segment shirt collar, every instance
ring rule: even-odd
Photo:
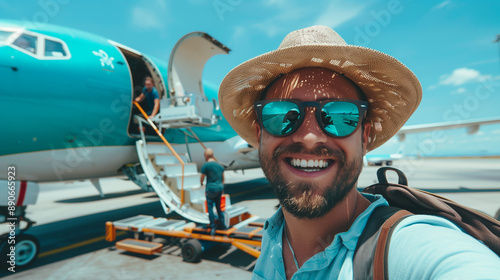
[[[337,234],[342,241],[343,244],[351,250],[355,250],[357,242],[358,237],[362,232],[367,221],[374,209],[381,206],[388,205],[388,202],[380,195],[374,195],[362,193],[363,196],[371,202],[370,206],[362,213],[357,217],[348,231]],[[273,216],[266,221],[264,226],[264,230],[268,231],[269,237],[272,238],[277,234],[282,227],[284,220],[283,212],[280,206],[279,209],[275,212]]]
[[[268,233],[270,237],[274,237],[279,230],[280,230],[284,220],[284,218],[281,206],[280,206],[273,216],[267,220],[266,221],[264,226],[264,230],[268,231]]]
[[[376,195],[366,194],[362,193],[363,196],[371,202],[368,208],[358,216],[351,226],[348,231],[344,232],[338,234],[338,238],[340,238],[342,243],[350,250],[355,250],[359,236],[360,236],[368,220],[375,208],[389,204],[381,195]]]

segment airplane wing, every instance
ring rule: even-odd
[[[404,126],[399,130],[397,134],[399,141],[404,141],[406,137],[406,134],[426,132],[442,130],[454,129],[461,128],[467,128],[467,134],[472,134],[476,133],[481,125],[500,123],[500,118],[488,118],[484,119],[480,119],[465,121],[455,121],[438,123],[418,125]]]

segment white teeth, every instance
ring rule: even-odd
[[[320,169],[328,167],[328,165],[329,165],[327,160],[314,160],[296,159],[291,159],[290,162],[291,165],[296,167],[307,168],[320,168],[318,169],[314,169],[314,171],[316,171]]]
[[[310,172],[320,171],[322,169],[306,169],[303,171]]]

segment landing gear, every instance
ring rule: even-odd
[[[26,267],[32,264],[36,259],[40,251],[40,245],[38,240],[35,236],[28,234],[23,234],[16,237],[15,244],[10,244],[6,241],[3,242],[1,248],[1,253],[0,257],[1,261],[1,265],[4,267],[15,267],[15,271]],[[12,247],[14,250],[12,251]]]
[[[128,176],[128,178],[140,187],[146,192],[150,192],[154,191],[154,190],[150,184],[139,163],[135,164],[127,164],[122,167],[122,171]]]
[[[26,206],[16,207],[16,214],[10,218],[17,218],[14,220],[7,220],[7,207],[0,207],[0,214],[4,219],[0,223],[9,223],[9,231],[6,233],[0,236],[0,267],[10,269],[17,271],[32,264],[36,259],[40,251],[40,244],[38,240],[35,236],[24,233],[35,223],[24,216]],[[21,230],[21,223],[27,225]]]
[[[190,240],[186,241],[182,247],[182,256],[184,261],[192,263],[196,263],[200,261],[203,250],[202,246],[199,240],[193,239],[188,239]]]

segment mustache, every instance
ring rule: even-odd
[[[342,163],[346,161],[346,156],[344,152],[340,150],[335,149],[322,145],[317,146],[312,149],[308,149],[301,143],[294,143],[289,145],[277,147],[273,152],[272,157],[276,158],[283,154],[290,153],[296,153],[305,154],[322,157],[333,157],[337,159],[337,161]]]

